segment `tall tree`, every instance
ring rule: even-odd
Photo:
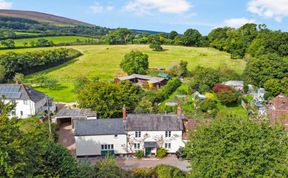
[[[202,36],[198,30],[194,29],[187,29],[184,34],[183,37],[183,45],[188,46],[198,46],[200,44],[201,38]]]
[[[250,60],[247,64],[244,73],[247,83],[251,83],[257,86],[261,86],[262,87],[265,82],[270,79],[281,79],[288,76],[288,63],[278,56],[274,54],[270,54],[268,55],[262,56],[258,58]]]
[[[91,82],[81,89],[78,96],[78,100],[80,107],[89,108],[93,109],[93,110],[97,111],[97,115],[101,118],[108,118],[121,117],[123,105],[127,107],[128,112],[133,111],[137,104],[139,100],[139,93],[141,92],[141,88],[127,81],[120,84],[116,84],[107,82],[99,81],[95,82]]]
[[[190,140],[186,145],[185,150],[187,158],[191,160],[192,171],[191,172],[191,177],[288,177],[288,170],[287,166],[288,162],[288,140],[287,133],[282,126],[269,126],[268,123],[257,123],[248,119],[244,119],[235,117],[216,118],[212,123],[200,125],[191,135]]]
[[[120,67],[122,68],[124,72],[126,72],[130,75],[134,73],[139,74],[146,74],[149,67],[148,55],[140,52],[138,51],[131,51],[131,52],[125,55],[121,63],[120,62]]]

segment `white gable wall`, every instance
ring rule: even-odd
[[[15,108],[15,115],[12,115],[12,112],[11,115],[11,116],[15,116],[21,119],[24,119],[37,114],[46,110],[47,110],[44,105],[46,104],[46,100],[45,98],[40,101],[36,103],[35,103],[31,100],[15,100],[16,107]],[[12,101],[7,99],[3,101],[6,103],[10,102]]]
[[[85,136],[75,136],[76,150],[76,155],[79,156],[92,156],[101,155],[101,145],[108,144],[113,144],[115,154],[126,154],[127,152],[127,147],[126,142],[127,144],[127,138],[125,134],[120,134],[122,135],[117,135],[117,137],[114,136],[116,135],[105,135]]]

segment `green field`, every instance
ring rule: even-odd
[[[57,101],[68,102],[73,102],[76,100],[75,95],[73,92],[73,82],[76,77],[83,76],[91,77],[96,76],[103,80],[113,80],[117,72],[121,71],[119,65],[124,55],[132,50],[139,50],[149,55],[149,59],[150,67],[165,67],[166,69],[172,66],[181,60],[185,60],[188,61],[188,66],[190,70],[194,69],[198,65],[215,68],[222,67],[230,68],[241,74],[245,66],[245,62],[241,60],[230,59],[230,55],[228,53],[222,52],[212,48],[198,48],[174,46],[164,46],[165,51],[159,52],[152,51],[147,45],[121,45],[117,46],[101,45],[95,46],[75,46],[69,47],[81,51],[84,55],[66,64],[41,72],[51,78],[58,79],[62,86],[57,90],[51,90],[44,88],[38,88],[38,90],[42,91],[51,96]],[[20,52],[38,50],[42,49],[24,49],[12,50],[15,52]],[[39,74],[35,74],[27,77],[29,80]],[[0,54],[6,52],[11,50],[1,50]],[[50,48],[41,48],[44,49],[52,49]]]
[[[86,40],[91,39],[91,38],[80,36],[55,36],[51,37],[40,37],[34,38],[18,39],[14,40],[16,48],[17,47],[24,47],[24,43],[26,42],[28,47],[31,46],[30,43],[32,41],[36,42],[39,39],[46,39],[50,41],[53,41],[54,44],[67,43],[76,42],[77,39],[82,41]],[[0,45],[2,48],[3,46]]]

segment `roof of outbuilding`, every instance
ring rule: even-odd
[[[138,78],[138,79],[147,80],[152,83],[156,83],[161,82],[166,79],[164,78],[156,77],[144,75],[137,74],[133,74],[129,76],[119,77],[117,78],[122,81],[125,80],[130,80]]]
[[[12,99],[25,100],[29,100],[29,99],[36,103],[45,98],[46,96],[46,95],[25,85],[21,84],[0,84],[0,94],[1,98],[3,96],[7,99]]]
[[[127,116],[126,126],[126,130],[129,131],[168,131],[182,131],[183,129],[183,123],[182,121],[183,117],[180,117],[176,115],[169,115],[151,114],[131,114]]]
[[[80,120],[76,121],[75,130],[75,136],[83,136],[102,135],[108,135],[125,134],[125,125],[122,119],[92,119],[90,120]]]
[[[229,81],[223,82],[224,85],[233,86],[243,86],[244,84],[244,82],[242,81],[235,80],[231,80]]]
[[[79,108],[72,109],[64,108],[60,110],[55,116],[56,117],[77,117],[86,116],[84,117],[90,116],[94,116],[94,117],[96,116],[96,112],[93,111],[89,109],[77,109]]]

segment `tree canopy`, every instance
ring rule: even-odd
[[[107,82],[99,81],[89,83],[80,89],[78,96],[78,101],[81,107],[94,109],[97,113],[98,117],[103,118],[108,118],[121,117],[122,113],[122,109],[124,105],[127,107],[127,111],[130,112],[134,110],[139,100],[139,95],[141,91],[141,88],[128,81],[120,84],[116,84]]]
[[[149,67],[148,55],[140,52],[141,51],[131,51],[131,52],[125,55],[121,63],[120,62],[120,67],[122,68],[124,72],[128,73],[130,75],[135,73],[136,74],[146,74]]]
[[[191,173],[191,177],[287,177],[288,175],[287,161],[288,155],[288,140],[287,133],[284,128],[276,125],[270,127],[268,123],[257,123],[248,119],[244,119],[236,117],[224,117],[215,119],[212,123],[200,125],[191,135],[190,139],[185,148],[185,153],[191,162],[192,169]]]

